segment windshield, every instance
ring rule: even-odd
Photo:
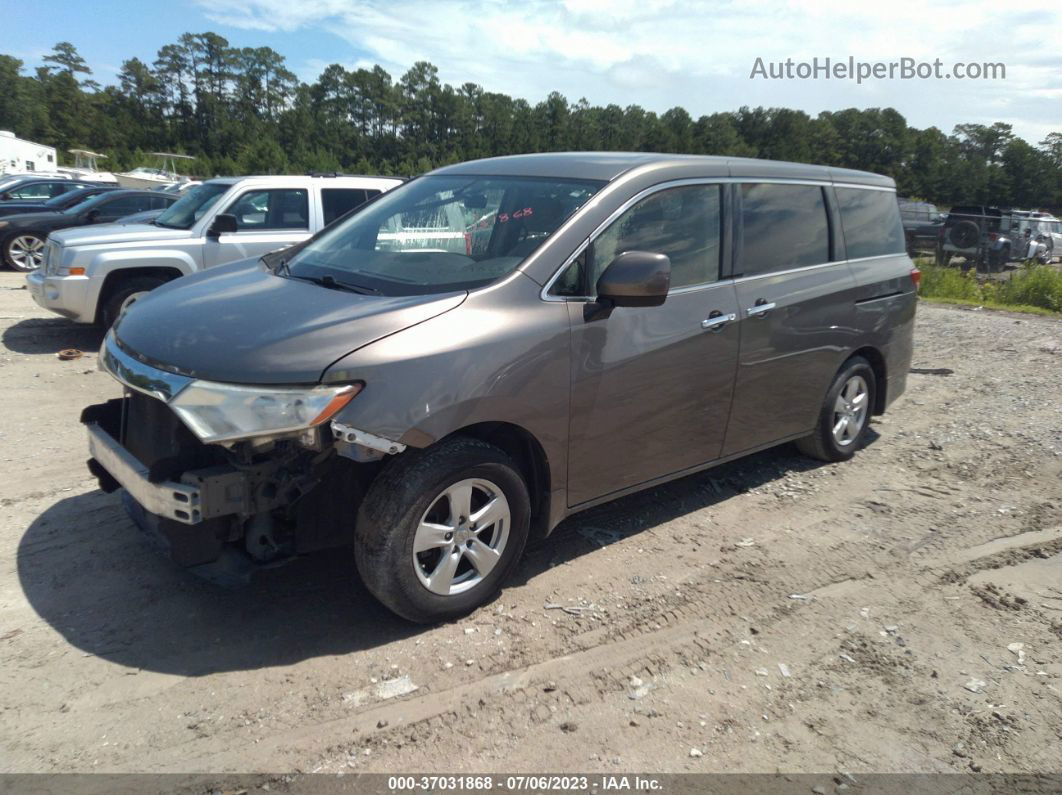
[[[155,225],[178,229],[190,229],[232,185],[228,183],[204,183],[188,190],[186,194],[167,209],[155,221]]]
[[[329,276],[339,283],[369,288],[391,295],[433,293],[484,286],[509,273],[546,240],[571,215],[594,195],[605,183],[562,179],[495,176],[439,176],[418,178],[387,193],[302,248],[287,264],[292,276],[317,279]]]

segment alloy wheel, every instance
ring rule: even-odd
[[[23,271],[30,271],[38,269],[43,261],[44,240],[34,235],[22,235],[13,239],[8,248],[9,257],[16,268]]]
[[[833,414],[832,434],[835,441],[841,447],[848,447],[858,438],[866,423],[869,406],[869,390],[866,380],[860,375],[854,375],[844,383],[835,403]]]
[[[509,536],[511,513],[508,502],[500,487],[490,481],[476,478],[462,480],[451,485],[435,498],[422,517],[414,535],[412,554],[414,569],[422,585],[435,594],[449,596],[467,591],[475,587],[487,577],[501,559]]]

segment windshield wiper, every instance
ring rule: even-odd
[[[285,259],[278,267],[283,267],[288,278],[306,281],[312,283],[322,286],[329,289],[336,289],[361,294],[382,295],[381,291],[375,288],[363,285],[359,285],[337,280],[332,275],[326,275],[319,277],[304,276],[291,274],[287,267],[287,263]]]

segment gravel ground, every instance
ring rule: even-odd
[[[1054,319],[922,305],[919,310],[916,356],[907,394],[876,425],[873,443],[849,463],[822,466],[783,447],[589,511],[564,523],[551,539],[532,548],[515,581],[496,601],[460,622],[429,628],[408,626],[371,602],[345,555],[310,558],[264,573],[246,590],[226,591],[196,580],[157,556],[122,513],[116,497],[99,493],[84,467],[85,440],[76,418],[84,405],[118,394],[117,385],[96,370],[95,355],[60,362],[59,349],[96,350],[100,336],[37,311],[14,273],[0,273],[0,429],[4,509],[0,524],[0,741],[5,771],[811,771],[1058,771],[1062,738],[1062,323]]]

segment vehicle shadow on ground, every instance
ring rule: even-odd
[[[76,349],[88,352],[96,352],[102,343],[105,331],[97,327],[79,324],[60,318],[27,318],[3,330],[2,339],[3,346],[12,352],[24,354],[53,354],[65,349]]]
[[[126,516],[117,496],[96,491],[58,501],[32,522],[20,542],[16,564],[22,589],[33,609],[71,644],[85,652],[132,668],[189,676],[291,664],[302,660],[382,646],[426,630],[393,616],[370,596],[357,576],[350,551],[336,550],[259,572],[249,586],[226,590],[196,577],[162,557]],[[562,523],[551,537],[533,544],[513,580],[526,582],[551,567],[581,557],[621,539],[713,505],[790,474],[822,466],[786,445],[642,492],[579,514]]]

